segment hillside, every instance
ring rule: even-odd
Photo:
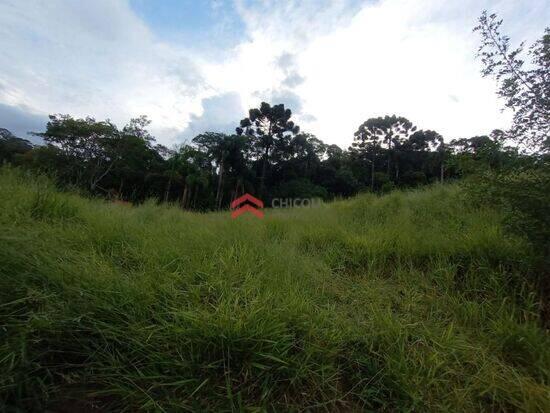
[[[550,338],[539,326],[535,296],[524,282],[530,266],[528,245],[503,233],[497,212],[469,207],[457,186],[439,186],[381,196],[365,195],[312,208],[267,211],[263,221],[249,214],[232,221],[228,212],[200,214],[150,202],[135,208],[58,192],[46,178],[34,178],[4,167],[0,173],[0,410],[20,408],[29,411],[136,411],[202,411],[277,410],[351,411],[374,409],[386,411],[550,411]]]

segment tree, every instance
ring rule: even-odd
[[[198,146],[198,149],[204,151],[211,160],[215,163],[218,174],[218,178],[215,203],[217,209],[221,209],[223,198],[223,189],[224,179],[228,169],[241,170],[242,154],[245,150],[246,144],[246,140],[244,136],[227,135],[222,133],[206,132],[193,138],[193,142]]]
[[[497,171],[506,168],[519,166],[521,159],[517,153],[517,149],[503,146],[502,139],[500,139],[501,130],[494,130],[489,137],[485,135],[452,140],[449,145],[455,154],[454,157],[454,163],[463,175],[470,175],[474,173],[480,174],[490,170]]]
[[[212,166],[211,159],[207,153],[194,146],[183,144],[176,150],[168,160],[168,162],[172,167],[173,173],[178,175],[183,185],[183,191],[180,200],[181,208],[206,209],[211,207],[213,203],[211,192],[203,193],[210,185],[210,178],[212,175]]]
[[[300,133],[293,136],[286,136],[281,139],[276,141],[271,158],[271,160],[274,166],[273,170],[272,179],[276,183],[283,181],[301,178],[307,178],[314,181],[322,159],[326,151],[326,145],[320,140],[313,135],[308,133]]]
[[[149,196],[144,191],[145,178],[154,171],[158,175],[162,175],[164,160],[161,154],[166,148],[154,144],[154,139],[146,129],[150,122],[145,116],[133,119],[121,130],[108,120],[99,122],[92,118],[76,119],[68,115],[51,115],[45,133],[34,133],[42,137],[47,144],[56,148],[60,152],[52,151],[48,152],[50,164],[60,165],[60,162],[52,162],[51,156],[57,153],[57,157],[63,160],[63,167],[55,171],[68,182],[84,187],[93,193],[99,190],[112,196],[114,194],[121,198],[126,181],[133,181],[132,199],[137,200]]]
[[[218,179],[215,202],[216,208],[221,209],[224,168],[224,163],[227,156],[230,142],[228,136],[222,133],[206,132],[193,138],[193,142],[198,145],[198,148],[203,150],[216,165],[218,172]]]
[[[307,133],[302,133],[293,137],[290,143],[295,160],[304,166],[302,172],[305,176],[313,176],[316,168],[327,151],[327,146],[319,139],[315,135]]]
[[[408,144],[410,148],[414,151],[419,151],[423,152],[432,150],[438,147],[443,140],[442,136],[438,133],[434,131],[430,130],[418,130],[411,135],[408,139]]]
[[[351,145],[359,152],[369,152],[372,154],[371,161],[371,188],[374,188],[374,171],[375,153],[385,144],[387,155],[387,174],[391,177],[391,161],[395,156],[395,148],[400,149],[403,143],[416,128],[408,119],[393,115],[391,116],[379,117],[369,119],[359,126],[358,130],[354,133],[354,144]],[[397,182],[399,175],[399,163],[396,163],[395,176]]]
[[[374,192],[375,180],[375,169],[376,159],[381,147],[381,142],[380,137],[377,133],[376,129],[372,124],[368,124],[365,121],[354,135],[354,141],[351,146],[350,151],[353,157],[369,163],[371,168],[370,175],[370,181],[371,191]]]
[[[422,169],[424,173],[428,173],[427,169],[432,169],[434,162],[438,164],[440,182],[443,182],[444,176],[445,148],[443,137],[438,133],[432,130],[418,130],[411,135],[404,146],[405,150],[405,156],[409,156],[414,164],[413,169]],[[435,150],[436,154],[433,153]]]
[[[259,151],[259,155],[262,159],[262,171],[260,177],[260,195],[263,195],[265,186],[265,179],[271,151],[277,140],[280,140],[289,135],[296,135],[299,131],[299,127],[290,120],[292,113],[290,109],[285,109],[284,104],[279,104],[272,106],[266,102],[262,102],[260,108],[249,109],[249,117],[242,119],[239,126],[235,129],[238,135],[245,134],[255,138],[255,145]]]
[[[438,158],[439,163],[440,167],[440,183],[444,183],[445,173],[446,175],[445,167],[450,151],[448,145],[441,139],[437,148]]]
[[[108,121],[98,122],[90,117],[83,119],[75,119],[68,115],[49,115],[50,120],[47,124],[45,133],[34,133],[42,137],[46,143],[58,146],[67,158],[72,159],[72,172],[78,183],[85,179],[90,190],[94,191],[99,183],[111,170],[117,158],[114,154],[114,146],[118,131],[115,125]]]
[[[514,110],[513,124],[507,135],[518,143],[526,145],[531,149],[546,152],[550,150],[550,28],[546,28],[543,36],[532,45],[527,53],[530,58],[530,64],[528,68],[524,67],[524,42],[517,49],[511,49],[509,37],[501,34],[500,29],[503,20],[498,19],[496,14],[488,15],[485,10],[479,18],[479,25],[473,29],[481,34],[481,44],[477,53],[481,58],[483,66],[482,72],[483,76],[495,76],[499,86],[498,95],[505,100],[505,106]]]
[[[112,148],[114,153],[113,156],[116,160],[111,172],[105,179],[111,178],[110,185],[106,185],[112,190],[117,187],[115,191],[119,197],[125,198],[129,198],[135,201],[146,197],[144,184],[147,176],[153,173],[159,173],[164,169],[165,165],[164,157],[168,156],[167,149],[159,145],[155,145],[155,140],[149,133],[146,128],[151,122],[144,116],[133,119],[117,134],[116,145]],[[168,192],[172,177],[168,176],[167,191]],[[130,193],[126,190],[130,188]]]

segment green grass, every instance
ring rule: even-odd
[[[247,215],[232,221],[228,212],[199,214],[150,203],[134,208],[57,192],[48,180],[5,168],[0,173],[0,411],[304,411],[550,411],[550,337],[539,325],[537,301],[525,281],[530,270],[531,253],[527,244],[503,233],[497,212],[470,208],[457,186],[438,186],[412,192],[397,192],[381,197],[367,195],[310,209],[268,210],[263,221]]]

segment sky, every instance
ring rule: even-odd
[[[171,146],[186,142],[203,131],[232,132],[249,110],[264,101],[289,107],[297,124],[327,143],[348,147],[358,126],[368,118],[394,114],[406,117],[420,128],[436,130],[448,140],[490,133],[494,129],[508,127],[511,117],[497,97],[494,79],[480,77],[481,62],[475,57],[480,37],[471,31],[484,8],[504,18],[503,29],[517,45],[522,39],[530,43],[541,36],[550,19],[550,4],[545,0],[255,0],[99,0],[78,2],[70,0],[0,0],[0,125],[21,137],[35,139],[26,132],[43,130],[50,114],[62,113],[80,117],[91,116],[99,120],[110,119],[121,127],[132,118],[147,114],[151,122],[150,129],[160,143]]]

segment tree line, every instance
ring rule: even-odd
[[[479,136],[445,143],[441,135],[431,130],[419,130],[406,118],[395,115],[369,119],[357,128],[352,145],[346,150],[325,143],[310,133],[302,132],[292,120],[292,112],[282,104],[271,105],[264,102],[239,123],[234,134],[205,132],[193,138],[191,142],[170,149],[158,144],[147,130],[150,121],[144,116],[132,120],[121,129],[109,121],[97,121],[91,117],[80,119],[65,115],[51,115],[44,132],[34,134],[42,138],[45,145],[32,145],[29,141],[16,137],[5,129],[0,130],[0,160],[54,175],[60,184],[79,188],[97,196],[138,203],[150,197],[160,201],[177,203],[187,209],[209,210],[227,208],[231,201],[245,192],[254,194],[269,202],[273,197],[330,199],[350,196],[362,191],[386,192],[394,188],[412,187],[459,177],[480,165],[495,168],[520,156],[517,152],[500,144],[497,131],[491,136]]]

